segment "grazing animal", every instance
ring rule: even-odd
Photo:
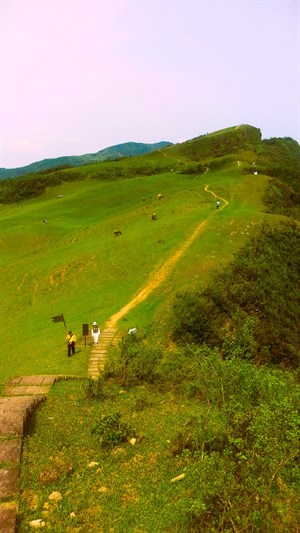
[[[117,236],[121,235],[122,234],[120,230],[115,229],[114,231],[114,235]]]
[[[151,215],[151,219],[153,220],[157,220],[157,216],[156,213],[154,213]]]
[[[163,195],[162,197],[162,194],[158,194],[157,196],[158,200],[162,199]]]

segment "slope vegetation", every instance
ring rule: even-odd
[[[122,343],[111,351],[100,379],[56,384],[30,425],[23,447],[19,525],[19,532],[31,531],[30,520],[39,520],[50,531],[142,531],[219,532],[258,531],[294,533],[299,525],[299,370],[299,335],[296,325],[299,321],[299,225],[295,215],[298,208],[295,190],[299,146],[287,138],[261,142],[258,129],[242,125],[141,157],[57,171],[13,180],[2,187],[2,318],[1,378],[37,373],[86,375],[90,346],[85,347],[81,333],[82,324],[97,320],[101,327],[109,321],[125,332],[134,325],[138,334],[126,335]],[[63,312],[67,327],[79,335],[75,357],[66,357],[64,323],[53,323],[50,318]],[[52,503],[48,495],[58,491],[60,502]],[[276,194],[276,201],[264,202]]]
[[[154,144],[129,142],[116,145],[106,148],[97,152],[78,156],[62,156],[57,158],[47,159],[22,167],[10,169],[0,168],[0,179],[13,178],[24,175],[39,172],[44,172],[50,169],[54,169],[68,167],[75,167],[107,160],[114,160],[126,157],[130,157],[144,154],[152,152],[170,145],[171,143],[162,141]]]
[[[64,312],[67,325],[80,334],[82,324],[96,319],[102,325],[131,301],[151,279],[159,278],[162,267],[189,241],[190,245],[172,265],[162,283],[140,304],[123,315],[118,327],[126,329],[132,324],[151,330],[164,330],[167,326],[166,313],[176,292],[205,288],[212,272],[232,259],[235,253],[253,236],[258,233],[262,222],[275,223],[283,217],[266,213],[263,200],[272,178],[256,171],[256,155],[265,147],[260,143],[260,131],[250,126],[241,126],[139,157],[19,178],[2,182],[1,234],[3,282],[1,286],[3,347],[1,361],[3,379],[28,372],[72,373],[85,374],[87,366],[88,348],[81,347],[81,355],[69,362],[64,357],[64,333],[62,324],[54,325],[50,318]],[[298,153],[294,143],[280,139],[280,145],[285,146],[284,155],[276,151],[281,166],[291,164],[291,148],[295,159]],[[226,208],[216,212],[214,199],[210,191],[228,203]],[[22,342],[15,343],[13,332],[16,326],[22,329]],[[233,142],[237,152],[227,153],[226,135]],[[285,205],[283,197],[283,208],[288,215],[297,205]],[[206,228],[191,241],[199,225]],[[116,228],[122,233],[118,238],[113,234]],[[187,156],[193,146],[193,161]],[[218,139],[219,147],[213,150]],[[213,148],[206,148],[211,141]],[[151,220],[154,212],[157,220]]]

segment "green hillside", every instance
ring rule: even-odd
[[[261,133],[259,129],[246,125],[242,125],[234,127],[220,130],[211,134],[204,135],[174,146],[169,148],[168,151],[170,154],[175,153],[179,156],[185,157],[192,161],[209,161],[209,158],[214,158],[236,153],[240,149],[245,150],[249,148],[250,150],[255,151],[256,146],[260,144],[261,140]]]
[[[101,328],[147,287],[149,296],[122,314],[116,325],[125,335],[124,341],[110,353],[100,380],[57,384],[34,418],[24,442],[20,502],[20,532],[30,531],[29,520],[43,518],[49,531],[88,531],[145,532],[278,531],[295,533],[299,522],[299,355],[300,351],[299,322],[299,182],[300,146],[291,139],[261,140],[260,130],[246,124],[217,132],[141,156],[30,175],[0,182],[1,215],[1,385],[14,376],[33,374],[66,374],[86,378],[90,351],[81,335],[82,324],[97,321]],[[50,320],[61,313],[78,338],[76,355],[68,359],[66,353],[64,324]],[[61,492],[63,499],[59,505],[44,505],[53,489]],[[137,327],[137,336],[126,335],[128,328]]]
[[[0,183],[2,266],[3,280],[1,286],[3,347],[1,361],[3,379],[25,372],[30,362],[33,372],[71,372],[85,375],[88,350],[82,350],[83,356],[72,363],[76,368],[69,369],[70,363],[62,358],[63,330],[51,323],[51,316],[65,312],[68,326],[80,332],[82,323],[97,320],[103,323],[123,306],[190,236],[201,221],[206,221],[207,229],[190,247],[162,285],[149,299],[132,311],[119,326],[126,329],[129,323],[135,323],[151,331],[155,323],[160,328],[164,322],[161,317],[170,306],[171,294],[189,289],[205,287],[213,271],[225,265],[234,255],[259,229],[262,223],[275,223],[285,217],[294,218],[299,209],[296,175],[299,169],[300,149],[296,141],[281,139],[260,142],[260,131],[250,126],[240,126],[205,136],[143,156],[5,180]],[[16,348],[11,332],[17,323],[22,329],[22,343]],[[216,214],[214,195],[226,199],[229,205]],[[118,227],[123,235],[116,239],[113,232]],[[150,219],[153,212],[158,215],[155,222]],[[11,365],[4,364],[9,353]],[[279,184],[283,192],[277,195]],[[268,169],[268,174],[261,173],[264,168]]]
[[[106,148],[95,153],[86,154],[78,156],[63,156],[56,158],[46,159],[31,164],[24,167],[13,168],[11,169],[0,168],[0,179],[14,178],[20,176],[33,173],[46,171],[50,169],[59,168],[80,166],[106,160],[112,160],[144,154],[155,151],[170,145],[171,143],[162,141],[154,144],[129,142],[116,145]]]

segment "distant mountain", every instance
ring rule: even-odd
[[[95,153],[87,154],[79,156],[64,156],[56,158],[47,159],[22,167],[10,169],[0,168],[0,179],[13,178],[24,175],[56,168],[59,167],[76,167],[88,164],[99,162],[106,160],[114,160],[126,157],[129,157],[141,155],[155,151],[172,145],[171,142],[162,141],[153,144],[130,142],[116,145],[106,148]]]

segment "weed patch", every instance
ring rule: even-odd
[[[300,481],[298,473],[300,392],[297,373],[278,371],[265,367],[257,368],[250,362],[237,357],[224,360],[216,349],[190,347],[180,357],[181,378],[174,372],[162,372],[158,383],[121,387],[116,377],[106,379],[103,385],[104,400],[87,399],[83,388],[70,381],[56,384],[46,401],[38,410],[24,442],[21,475],[20,532],[29,531],[29,520],[43,518],[47,528],[57,531],[68,531],[71,526],[88,532],[94,528],[113,529],[117,532],[141,530],[146,531],[223,531],[235,529],[293,532],[297,531]],[[49,495],[54,491],[61,493],[61,501],[54,505],[49,503]]]
[[[123,338],[119,346],[112,349],[109,357],[106,363],[104,373],[106,377],[113,377],[117,379],[122,386],[129,386],[145,383],[151,383],[155,381],[157,374],[157,366],[162,357],[162,350],[157,346],[152,347],[143,334],[140,333],[136,335],[128,335]]]
[[[115,413],[108,416],[102,416],[100,421],[94,423],[92,427],[91,432],[99,437],[99,443],[101,447],[106,448],[111,448],[119,444],[127,441],[131,432],[131,430],[127,424],[121,421],[121,417],[120,413]]]

